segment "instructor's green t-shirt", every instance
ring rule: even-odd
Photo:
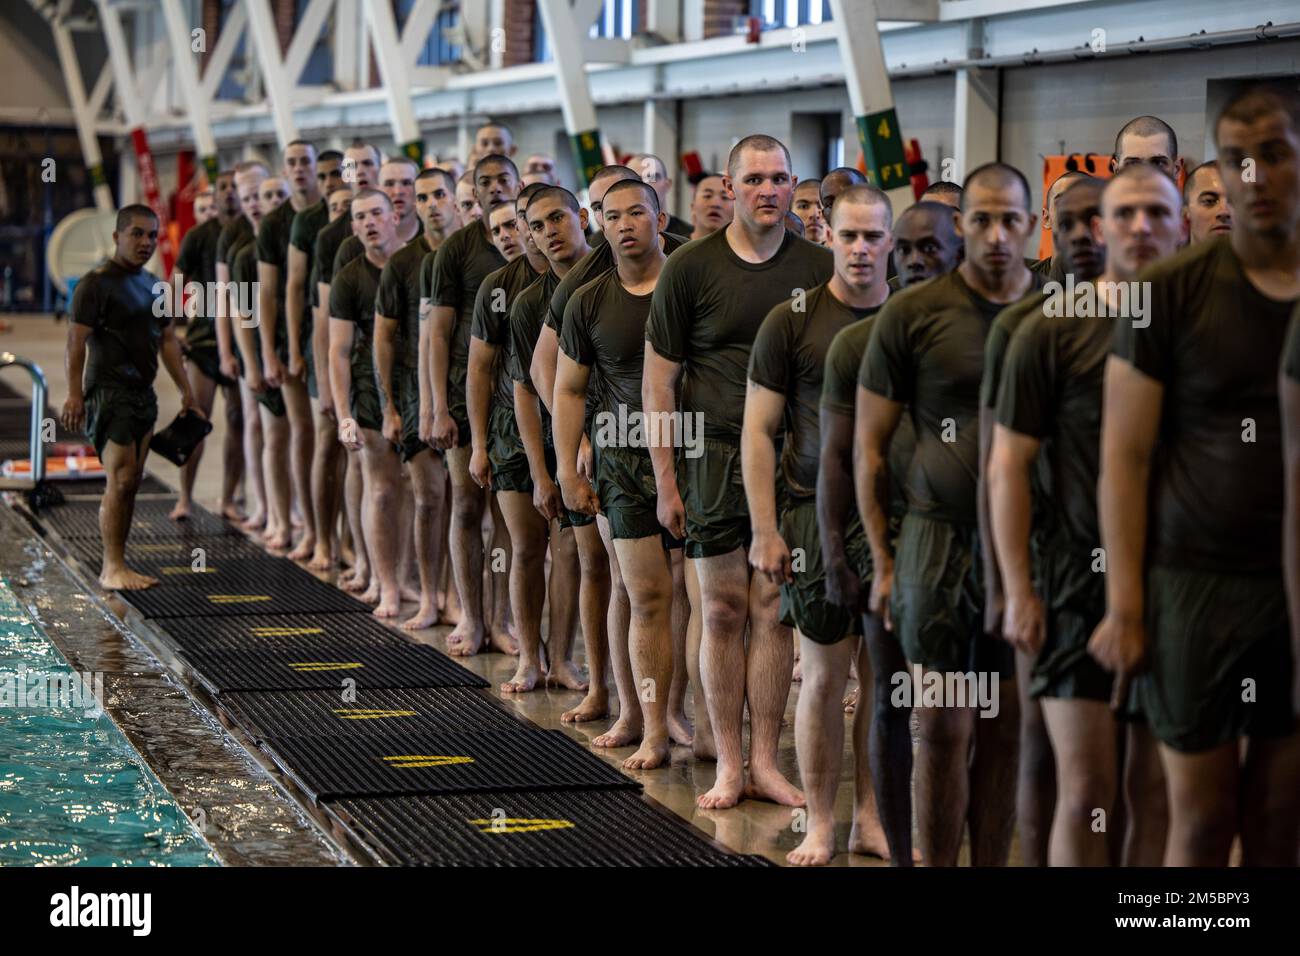
[[[162,281],[146,270],[129,270],[109,258],[80,279],[75,289],[71,309],[72,322],[92,329],[87,342],[88,352],[83,381],[86,394],[96,387],[143,389],[151,386],[156,376],[162,332],[172,321],[165,314],[155,315],[156,287]]]

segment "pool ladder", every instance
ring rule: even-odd
[[[46,407],[47,384],[45,375],[37,363],[8,351],[0,352],[0,371],[11,366],[19,366],[26,369],[32,380],[32,397],[29,441],[30,473],[28,477],[0,478],[0,489],[26,491],[33,505],[51,503],[50,495],[58,496],[57,490],[50,488],[45,481],[45,468],[46,450],[42,435],[43,418]]]

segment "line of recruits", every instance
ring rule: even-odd
[[[1300,294],[1300,97],[1267,85],[1233,97],[1212,128],[1218,159],[1184,174],[1173,129],[1153,116],[1135,118],[1118,133],[1108,180],[1073,171],[1053,183],[1040,210],[1054,253],[1037,263],[1021,256],[1039,221],[1022,172],[994,162],[934,188],[895,220],[888,198],[851,168],[798,184],[784,144],[759,134],[732,148],[724,171],[695,185],[691,226],[664,213],[669,175],[655,156],[603,168],[589,187],[589,210],[556,182],[552,159],[533,155],[521,179],[507,127],[484,126],[466,176],[354,145],[341,154],[290,143],[278,179],[256,161],[217,178],[214,218],[187,235],[177,267],[182,278],[235,283],[179,337],[151,305],[157,221],[140,205],[120,211],[116,255],[78,284],[68,350],[67,427],[86,425],[111,477],[102,510],[105,588],[154,584],[125,565],[123,545],[157,407],[151,386],[160,356],[187,406],[209,415],[219,385],[230,417],[221,506],[233,518],[242,469],[250,529],[316,570],[348,566],[341,580],[391,618],[408,597],[419,605],[404,627],[424,628],[457,613],[438,599],[446,555],[460,608],[450,652],[503,651],[519,658],[507,695],[551,684],[587,693],[562,719],[595,722],[612,714],[606,681],[613,670],[618,716],[595,746],[635,746],[626,769],[663,766],[677,743],[717,769],[698,806],[720,811],[748,798],[807,808],[806,831],[789,862],[821,865],[836,855],[834,809],[849,705],[855,791],[848,851],[931,865],[1006,864],[1015,831],[1022,864],[1296,864],[1300,810],[1296,645],[1286,603],[1299,595],[1300,339],[1290,318]],[[794,732],[802,790],[778,766],[778,745],[797,652],[802,681]],[[194,472],[187,468],[174,518],[185,519]],[[576,633],[585,641],[587,676],[572,661]],[[843,697],[855,669],[861,699]]]

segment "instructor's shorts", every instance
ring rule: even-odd
[[[962,525],[910,513],[903,518],[896,557],[891,611],[903,652],[909,661],[930,670],[951,673],[997,673],[1002,680],[1014,676],[1014,654],[1011,645],[1001,639],[986,637],[983,632],[984,592],[977,528],[973,525]]]
[[[1092,700],[1108,703],[1112,697],[1113,675],[1100,666],[1087,650],[1089,640],[1104,616],[1106,607],[1105,574],[1094,570],[1091,550],[1055,540],[1042,549],[1038,563],[1046,620],[1045,641],[1035,660],[1029,689],[1032,697]]]
[[[740,444],[716,439],[703,439],[702,455],[693,458],[683,454],[677,460],[677,478],[686,513],[686,557],[703,558],[723,555],[738,549],[747,549],[752,537],[748,505],[743,485]]]
[[[140,442],[150,433],[156,422],[158,411],[156,395],[152,387],[128,388],[97,386],[85,396],[86,432],[101,460],[108,442],[139,448]]]
[[[609,520],[612,539],[637,539],[658,535],[666,551],[682,548],[684,541],[675,538],[660,525],[657,516],[657,491],[651,458],[647,449],[615,447],[606,448],[596,444],[594,448],[596,477],[595,490],[601,504],[601,512]]]
[[[1205,751],[1243,736],[1283,736],[1295,730],[1295,710],[1291,695],[1293,666],[1285,592],[1281,574],[1228,574],[1155,565],[1147,573],[1147,668],[1136,681],[1141,709],[1157,739],[1181,752]]]
[[[826,576],[820,540],[815,500],[801,500],[790,505],[781,517],[780,533],[791,553],[793,582],[781,584],[779,614],[782,623],[799,629],[801,634],[820,644],[834,644],[848,636],[861,634],[861,617],[852,610],[830,603],[826,596]],[[868,543],[859,521],[846,537],[847,558],[860,577],[864,588],[870,585],[870,556]]]

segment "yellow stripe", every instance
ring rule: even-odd
[[[435,755],[392,755],[381,758],[391,766],[404,769],[456,765],[475,763],[474,758],[467,756]]]
[[[210,594],[206,596],[211,603],[216,604],[226,604],[249,603],[273,600],[271,595],[263,595],[219,594]]]
[[[254,627],[249,629],[250,636],[265,637],[298,636],[303,635],[324,633],[324,629],[317,627],[280,627],[267,626],[263,627]]]
[[[403,717],[416,716],[417,712],[413,710],[406,710],[358,709],[354,710],[344,709],[334,709],[333,713],[341,719],[356,720],[390,717]]]
[[[572,821],[560,819],[538,819],[518,818],[480,819],[467,820],[467,822],[478,827],[482,833],[519,833],[561,829],[575,828],[576,824]]]
[[[159,569],[160,573],[167,575],[195,573],[217,573],[217,569],[213,567],[197,570],[190,566],[167,566]]]
[[[357,662],[290,662],[287,666],[297,671],[324,671],[344,669],[356,669],[364,667],[364,664]]]

